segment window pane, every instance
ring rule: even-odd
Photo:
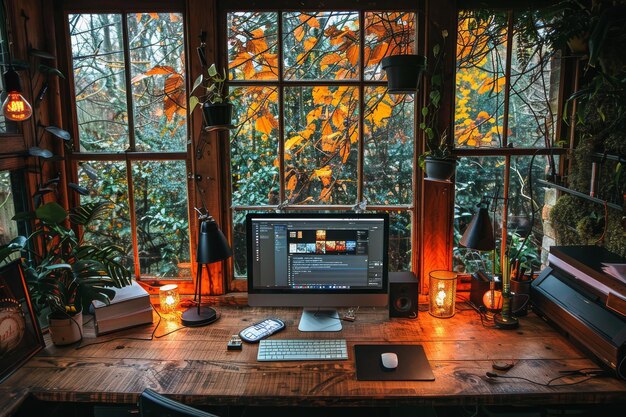
[[[382,80],[386,78],[386,75],[380,64],[382,58],[393,55],[404,54],[411,54],[415,53],[415,13],[409,12],[365,12],[365,44],[364,48],[365,66],[365,79],[370,80]]]
[[[319,86],[317,87],[293,87],[285,88],[285,172],[286,196],[293,204],[356,204],[358,121],[358,89],[353,87],[333,87]]]
[[[89,196],[81,196],[80,204],[99,201],[107,201],[111,203],[112,209],[107,212],[107,217],[95,220],[91,223],[89,228],[84,230],[84,240],[96,245],[107,242],[113,242],[124,249],[127,259],[127,266],[132,267],[133,262],[132,239],[130,225],[130,217],[128,199],[128,187],[126,175],[126,166],[124,162],[104,161],[91,161],[78,164],[78,174],[79,184],[89,190]]]
[[[227,18],[228,36],[228,52],[230,79],[235,80],[276,80],[278,76],[278,13],[249,12],[229,13]]]
[[[285,79],[305,79],[309,80],[330,79],[358,79],[358,67],[360,54],[359,27],[358,12],[334,11],[332,12],[295,12],[283,13],[283,60],[285,71]]]
[[[494,230],[496,241],[496,270],[499,270],[503,194],[504,172],[504,157],[468,157],[459,159],[456,174],[455,219],[454,235],[455,240],[454,257],[455,270],[472,272],[478,269],[486,270],[490,274],[492,270],[490,253],[478,253],[457,245],[476,211],[478,203],[484,198],[490,203],[489,214],[493,223],[495,210]],[[522,261],[533,264],[538,270],[542,235],[541,215],[540,210],[543,206],[544,194],[540,187],[534,186],[532,198],[535,203],[531,204],[528,171],[532,156],[511,157],[511,165],[509,182],[508,217],[507,229],[509,252],[513,254],[517,253],[524,238],[531,229],[531,207],[534,207],[535,215],[534,233],[530,236],[521,253],[523,257]],[[533,182],[544,173],[545,158],[534,158],[533,167]]]
[[[234,277],[237,278],[247,279],[247,259],[246,226],[246,215],[249,213],[255,213],[255,211],[232,210],[232,219],[233,235],[232,233],[233,255]]]
[[[502,147],[506,51],[506,14],[502,13],[479,21],[472,12],[461,12],[459,18],[456,60],[455,144],[458,147]]]
[[[365,87],[364,139],[365,143],[364,168],[364,194],[369,204],[411,204],[413,196],[412,178],[413,174],[414,139],[414,104],[413,95],[387,95],[385,87]]]
[[[135,121],[134,128],[137,149],[144,151],[185,151],[187,142],[186,116],[187,112],[186,107],[187,97],[185,87],[184,42],[184,27],[182,14],[177,13],[139,13],[128,15],[127,19],[129,35],[129,42],[133,105]]]
[[[121,16],[117,14],[75,14],[68,17],[72,51],[75,97],[81,151],[123,151],[129,147],[128,124]]]
[[[253,87],[242,87],[235,90],[233,102],[234,122],[238,128],[231,133],[231,160],[232,204],[236,206],[246,205],[279,204],[279,169],[277,157],[278,153],[278,95],[275,88]]]
[[[0,171],[0,246],[7,244],[14,238],[18,236],[19,234],[17,223],[11,219],[15,214],[14,196],[13,195],[11,181],[11,176],[9,171]]]
[[[411,271],[411,254],[412,250],[411,245],[411,213],[407,211],[403,212],[390,212],[390,219],[389,244],[388,258],[389,272],[402,271]]]
[[[516,147],[544,147],[546,138],[555,139],[555,126],[557,122],[560,65],[558,58],[552,58],[555,54],[545,37],[546,33],[540,28],[546,25],[545,21],[535,20],[537,28],[536,38],[530,38],[524,33],[514,32],[511,71],[510,116],[509,120],[510,134],[508,142]],[[518,20],[523,18],[534,19],[533,15],[517,17]]]
[[[141,273],[157,277],[175,277],[186,274],[190,258],[189,244],[188,203],[185,161],[140,161],[132,163],[135,207],[137,221],[137,232]],[[179,278],[191,278],[186,275]]]

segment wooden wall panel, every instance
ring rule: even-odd
[[[453,212],[449,203],[454,193],[454,186],[451,182],[424,180],[424,193],[425,197],[422,216],[423,222],[422,261],[420,290],[423,295],[428,292],[428,277],[430,271],[441,269],[447,270],[451,268],[452,238],[452,226],[451,222]]]

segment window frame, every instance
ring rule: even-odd
[[[511,164],[511,158],[518,156],[529,156],[551,155],[559,157],[558,168],[558,175],[563,175],[565,168],[564,158],[569,150],[572,149],[572,141],[564,148],[551,148],[523,147],[517,148],[509,147],[508,138],[508,126],[510,114],[509,108],[511,93],[511,67],[512,63],[514,23],[515,13],[529,6],[522,4],[513,4],[506,7],[496,3],[485,6],[472,1],[465,5],[457,7],[456,14],[456,28],[458,33],[459,21],[459,16],[462,11],[470,11],[488,8],[490,10],[507,13],[506,61],[504,68],[505,83],[503,88],[504,98],[502,115],[503,119],[502,147],[461,148],[455,147],[455,136],[451,135],[450,143],[453,155],[457,157],[504,157],[504,186],[502,192],[502,197],[498,197],[497,205],[501,215],[501,232],[499,253],[506,253],[507,249],[509,187]],[[555,117],[554,138],[559,139],[566,128],[563,118],[563,106],[566,99],[572,91],[571,80],[567,77],[573,68],[571,59],[562,56],[559,78],[559,96],[556,104],[557,110]],[[455,52],[453,75],[455,82],[457,73],[456,56]],[[456,106],[456,94],[453,94],[453,110]],[[454,126],[456,121],[453,115],[450,125]],[[538,4],[537,8],[545,6],[548,2]],[[571,132],[566,136],[571,137]]]
[[[195,217],[194,213],[195,189],[189,180],[195,167],[193,157],[193,119],[191,114],[187,114],[186,126],[187,130],[185,151],[148,152],[136,150],[134,128],[128,129],[129,145],[126,151],[100,152],[80,152],[75,149],[80,149],[78,129],[70,34],[67,23],[69,14],[120,14],[122,18],[122,28],[125,80],[129,126],[133,127],[134,117],[130,71],[130,56],[126,18],[128,14],[146,12],[169,13],[178,13],[182,15],[184,31],[183,50],[185,57],[185,93],[188,97],[190,72],[189,51],[187,2],[183,0],[168,1],[160,0],[155,1],[141,0],[130,3],[117,0],[109,2],[91,2],[87,5],[79,0],[60,0],[61,5],[56,19],[60,24],[59,48],[61,52],[60,62],[64,63],[67,76],[66,90],[64,95],[67,112],[65,116],[67,125],[71,126],[72,140],[72,149],[65,150],[66,162],[65,169],[67,182],[78,183],[78,163],[90,161],[104,161],[125,163],[128,186],[127,192],[129,199],[130,224],[132,239],[133,276],[139,281],[159,285],[174,283],[180,286],[182,292],[193,293],[195,284],[195,273],[191,278],[155,277],[147,274],[141,275],[138,253],[137,227],[132,176],[132,161],[184,161],[186,174],[187,209],[190,263],[195,264]],[[79,198],[74,192],[68,196],[71,204],[79,204]]]
[[[294,7],[293,3],[285,0],[267,1],[262,4],[252,1],[241,1],[234,5],[230,1],[218,0],[218,61],[223,68],[228,68],[227,23],[228,12],[275,12],[279,14],[284,12],[347,11],[358,12],[361,23],[366,11],[383,11],[414,12],[416,21],[415,26],[416,31],[415,54],[423,54],[424,25],[425,13],[423,2],[403,0],[394,3],[392,7],[382,1],[374,1],[365,5],[349,0],[335,1],[330,7],[320,7],[318,3],[307,0]],[[359,92],[359,135],[357,161],[357,192],[355,203],[364,200],[364,162],[365,144],[363,135],[365,99],[364,92],[367,87],[387,86],[387,80],[363,80],[364,66],[363,46],[360,50],[358,68],[360,74],[356,79],[318,81],[305,79],[285,80],[284,75],[284,63],[282,57],[282,46],[278,46],[278,76],[276,80],[228,80],[226,88],[237,86],[266,86],[276,88],[278,93],[278,101],[283,100],[284,87],[295,86],[328,86],[343,85],[356,87]],[[416,162],[421,149],[421,131],[418,129],[422,99],[421,89],[414,97],[414,130],[412,188],[413,197],[410,204],[383,205],[379,204],[367,204],[366,211],[403,212],[410,214],[411,234],[411,254],[410,269],[417,272],[418,258],[420,253],[418,240],[420,197],[420,170]],[[223,231],[233,243],[233,211],[274,211],[280,208],[286,211],[342,211],[354,209],[355,205],[336,204],[330,205],[319,204],[259,205],[232,205],[232,188],[230,170],[230,149],[229,144],[223,147],[221,155],[227,162],[227,172],[223,174],[224,201],[222,206],[224,222]],[[279,105],[278,126],[279,188],[279,202],[284,202],[286,198],[285,194],[284,103]],[[228,288],[232,291],[247,291],[247,279],[234,276],[234,262],[230,259],[226,273]],[[364,45],[365,32],[361,26],[360,35],[361,46]],[[280,43],[282,39],[282,28],[278,27],[277,35]]]

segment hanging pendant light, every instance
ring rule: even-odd
[[[7,96],[2,105],[2,112],[7,120],[19,122],[24,121],[30,118],[33,112],[32,107],[28,102],[21,94],[22,91],[19,76],[15,70],[10,66],[8,70],[4,73],[4,79],[6,84]]]

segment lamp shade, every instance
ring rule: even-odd
[[[224,260],[232,256],[232,251],[224,235],[213,218],[209,217],[201,221],[200,230],[198,238],[197,255],[196,259],[199,264],[207,264]]]
[[[474,216],[465,231],[459,243],[463,246],[474,250],[487,251],[495,249],[495,242],[493,229],[487,208],[481,206],[478,211]]]

